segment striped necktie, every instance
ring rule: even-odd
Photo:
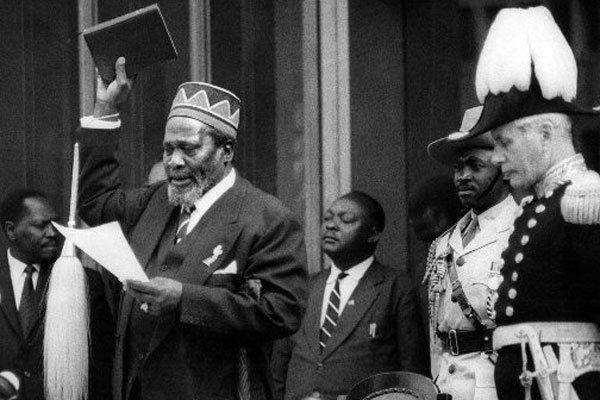
[[[476,215],[472,214],[471,219],[462,232],[462,236],[463,248],[467,246],[472,240],[476,234],[479,226],[478,221],[478,219]]]
[[[340,281],[348,275],[346,272],[341,272],[336,279],[334,287],[330,294],[325,315],[324,321],[320,329],[320,342],[319,344],[321,352],[324,350],[327,342],[332,335],[335,328],[336,328],[340,313],[341,296],[340,293]]]
[[[175,238],[175,244],[179,243],[187,234],[188,227],[190,219],[191,213],[194,211],[195,207],[192,207],[188,210],[182,208],[179,220],[179,222]]]
[[[35,270],[31,264],[28,264],[25,269],[26,276],[20,301],[19,308],[19,312],[23,334],[26,338],[35,319],[38,304],[37,295],[33,285],[33,273]]]

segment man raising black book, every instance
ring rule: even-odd
[[[116,79],[107,87],[99,80],[94,116],[82,119],[81,217],[92,226],[115,220],[120,222],[135,253],[150,279],[147,283],[128,280],[118,315],[116,358],[114,370],[114,399],[235,399],[250,395],[252,399],[269,399],[268,366],[269,343],[274,339],[292,334],[298,329],[305,308],[306,296],[305,253],[301,226],[279,200],[261,191],[239,176],[232,164],[235,150],[241,106],[239,98],[223,88],[200,82],[188,82],[179,86],[165,126],[163,160],[168,179],[140,189],[128,191],[121,189],[116,151],[120,124],[116,107],[127,98],[132,85],[125,72],[125,60],[121,57],[116,64]]]

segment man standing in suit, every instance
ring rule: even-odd
[[[271,340],[293,334],[298,328],[305,308],[306,284],[305,253],[301,226],[280,201],[256,188],[239,176],[232,164],[241,110],[240,100],[231,92],[211,84],[191,82],[180,85],[165,126],[163,159],[168,179],[137,190],[126,191],[121,188],[116,151],[120,122],[116,113],[118,103],[126,98],[131,85],[125,74],[125,60],[121,57],[116,64],[116,80],[107,87],[99,80],[94,117],[82,119],[81,215],[90,225],[119,220],[133,250],[150,279],[148,283],[128,281],[118,316],[117,341],[113,383],[115,399],[204,399],[271,398],[268,358]]]
[[[380,204],[370,196],[355,190],[339,198],[331,205],[325,214],[322,226],[322,249],[332,260],[331,266],[313,277],[309,286],[309,305],[301,328],[289,342],[281,341],[277,343],[274,354],[279,366],[274,372],[274,379],[278,387],[279,396],[289,400],[297,400],[316,392],[324,399],[336,399],[338,395],[346,395],[358,381],[376,373],[398,370],[407,370],[428,375],[425,338],[422,330],[417,297],[408,274],[401,273],[379,263],[374,256],[380,235],[384,227],[384,213]]]
[[[469,210],[457,223],[433,242],[430,249],[425,281],[429,284],[430,340],[432,372],[441,391],[452,395],[454,400],[492,400],[496,398],[493,376],[495,361],[485,353],[491,353],[491,336],[494,325],[493,316],[488,315],[486,307],[488,299],[498,287],[497,279],[501,252],[506,245],[518,207],[509,192],[508,186],[502,179],[500,169],[491,162],[493,141],[489,132],[471,141],[454,142],[452,138],[468,131],[480,118],[482,107],[474,107],[465,112],[460,131],[432,142],[428,147],[429,154],[433,159],[454,168],[454,180],[461,203]]]
[[[50,222],[59,218],[43,193],[28,189],[22,189],[11,192],[7,195],[0,206],[0,222],[8,243],[7,256],[0,259],[0,370],[12,370],[20,379],[19,400],[44,400],[43,350],[45,303],[47,295],[49,279],[53,264],[58,257],[60,241],[57,233]],[[110,399],[110,370],[112,354],[113,333],[111,315],[105,298],[101,280],[96,272],[86,270],[88,281],[88,289],[91,318],[91,355],[89,377],[89,399]]]

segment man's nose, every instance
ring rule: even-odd
[[[58,233],[55,227],[54,227],[51,223],[47,225],[44,233],[46,237],[53,238],[57,236],[58,234]]]
[[[181,151],[177,150],[174,150],[172,154],[168,157],[167,162],[167,164],[173,167],[178,166],[182,166],[185,164]]]
[[[470,169],[466,168],[462,168],[462,169],[458,171],[456,175],[456,179],[460,182],[471,179],[472,175]]]
[[[335,219],[331,219],[324,222],[324,226],[325,230],[333,230],[337,228],[337,226],[334,220]]]

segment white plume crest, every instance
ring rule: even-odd
[[[561,97],[566,101],[571,101],[576,97],[577,77],[576,63],[571,49],[548,9],[542,6],[524,9],[518,8],[509,8],[500,10],[490,28],[478,61],[475,84],[478,98],[482,104],[489,93],[496,94],[508,92],[514,86],[520,91],[527,91],[531,84],[532,67],[541,88],[542,94],[546,99]]]
[[[547,99],[562,97],[565,101],[570,102],[576,97],[577,87],[577,66],[574,55],[566,39],[555,22],[550,12],[542,6],[529,9],[531,21],[528,25],[528,35],[534,69],[543,97]]]

